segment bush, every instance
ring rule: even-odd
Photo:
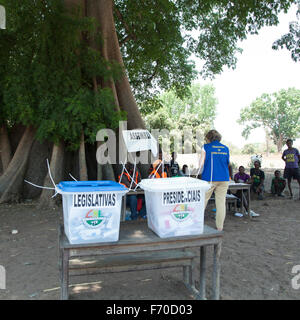
[[[242,152],[242,154],[254,154],[255,152],[255,148],[253,144],[247,144],[243,147]]]
[[[261,151],[260,144],[258,143],[249,143],[251,144],[247,144],[243,147],[242,152],[242,154],[247,154],[251,155],[255,154],[262,153]]]

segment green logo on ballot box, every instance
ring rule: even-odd
[[[104,215],[103,214],[100,209],[91,209],[93,210],[89,210],[83,219],[83,222],[87,227],[92,228],[96,228],[100,227],[105,224],[105,223],[108,219],[108,217]]]
[[[179,222],[185,221],[191,217],[192,212],[188,207],[186,204],[179,204],[181,205],[176,205],[172,213],[172,215],[173,219]]]

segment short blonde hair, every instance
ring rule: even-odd
[[[222,138],[221,134],[217,131],[213,129],[213,130],[208,131],[205,136],[205,139],[209,142],[218,141],[220,142]]]

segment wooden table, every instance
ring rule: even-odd
[[[247,190],[248,198],[248,218],[250,219],[252,218],[250,212],[250,190],[251,186],[250,184],[242,183],[230,183],[228,189],[231,191],[235,191],[242,190],[242,195],[243,195],[243,190]],[[244,208],[243,203],[244,205],[243,196],[242,197],[241,210],[244,215]]]
[[[204,226],[204,233],[196,236],[185,236],[166,238],[161,238],[149,229],[145,221],[126,221],[120,223],[120,232],[119,241],[115,242],[111,242],[90,244],[70,244],[63,230],[63,226],[60,226],[59,239],[59,246],[60,258],[59,262],[60,270],[61,292],[61,299],[68,299],[69,293],[69,278],[71,270],[75,275],[90,274],[97,274],[101,273],[144,270],[149,270],[149,266],[140,262],[145,254],[147,258],[152,253],[152,257],[150,269],[157,269],[175,266],[183,266],[183,274],[186,286],[194,294],[196,299],[206,299],[206,252],[207,246],[213,246],[212,294],[212,299],[219,300],[220,288],[220,257],[223,232],[218,231],[208,226]],[[99,271],[91,264],[84,264],[72,270],[72,258],[78,261],[80,257],[83,259],[89,257],[102,259]],[[195,271],[198,264],[200,270],[199,279],[199,290],[195,286]],[[199,260],[199,250],[195,258],[186,254],[190,251],[196,252],[190,248],[197,248],[201,251]],[[187,260],[192,260],[192,264],[188,270]],[[116,263],[119,256],[124,258]],[[107,262],[113,258],[115,262]],[[155,257],[164,256],[159,260]],[[79,274],[75,273],[79,270]]]

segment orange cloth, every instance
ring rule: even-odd
[[[154,170],[150,173],[150,177],[154,175],[155,175],[155,178],[167,178],[167,174],[164,172],[163,171],[162,176],[157,172],[155,171],[157,170]]]
[[[129,174],[127,172],[123,172],[123,176],[126,176],[130,185],[131,182],[131,179]],[[136,171],[136,177],[135,182],[137,185],[138,181],[138,171]],[[121,175],[119,175],[119,178],[118,176],[120,182],[119,183],[123,185],[127,188],[128,188],[125,184],[120,181]],[[123,177],[122,178],[123,180]]]

